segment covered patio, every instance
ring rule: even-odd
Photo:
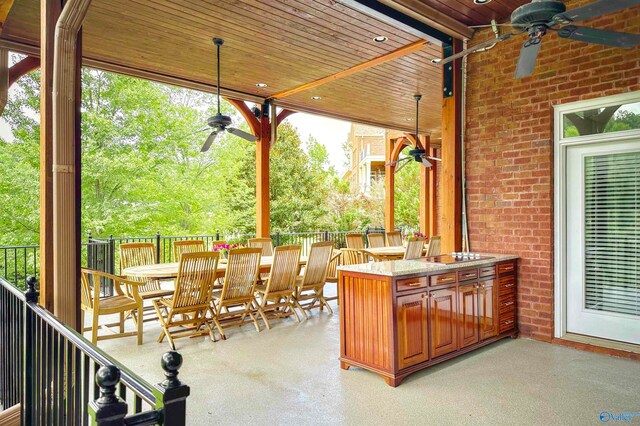
[[[408,145],[442,160],[434,167],[420,169],[420,230],[427,235],[442,235],[442,254],[473,251],[478,256],[397,263],[365,262],[342,269],[338,276],[341,304],[330,302],[337,314],[315,313],[299,324],[284,318],[270,331],[258,333],[250,326],[232,329],[229,340],[183,339],[177,347],[185,362],[176,381],[180,361],[163,358],[165,398],[178,388],[181,414],[189,385],[186,424],[226,423],[426,423],[481,424],[586,423],[637,413],[640,330],[638,247],[638,156],[640,152],[640,126],[631,120],[622,127],[609,126],[617,110],[640,116],[640,3],[631,1],[611,13],[585,20],[584,26],[628,33],[629,50],[582,42],[574,34],[546,28],[516,34],[502,26],[526,0],[452,1],[370,0],[198,1],[14,0],[0,10],[0,95],[24,72],[41,67],[40,299],[31,286],[21,303],[43,316],[50,312],[70,329],[81,330],[80,299],[80,68],[86,66],[207,92],[219,91],[241,113],[256,141],[256,237],[270,237],[270,150],[277,139],[278,125],[290,114],[306,112],[397,130],[386,146],[385,229],[394,230],[394,162]],[[162,381],[162,370],[150,367],[168,348],[155,342],[161,327],[153,322],[144,324],[144,345],[135,346],[126,338],[102,342],[99,347],[125,367],[125,386],[135,389],[134,371],[150,384]],[[517,59],[528,36],[538,46],[545,37],[532,75],[523,75]],[[592,3],[605,10],[604,1],[539,2],[553,8],[577,9]],[[223,60],[216,69],[214,37],[225,38]],[[28,56],[9,69],[8,51]],[[616,206],[611,216],[598,216],[603,204]],[[455,55],[474,45],[479,50],[465,57]],[[596,197],[625,190],[620,199]],[[134,394],[156,409],[163,404]],[[414,95],[423,95],[417,117]],[[103,355],[92,357],[97,371]],[[367,369],[384,377],[391,389]],[[223,76],[218,88],[216,70]]]

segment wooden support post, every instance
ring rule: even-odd
[[[40,115],[40,277],[40,304],[53,313],[53,194],[53,176],[52,172],[53,158],[53,118],[52,105],[53,83],[53,70],[55,27],[61,11],[62,0],[41,0],[41,44],[40,48],[41,76]]]
[[[81,63],[79,52],[81,50],[79,32],[91,0],[67,0],[56,25],[53,68],[53,168],[53,301],[54,313],[61,321],[74,328],[81,330],[78,294],[79,270],[79,228],[80,220],[78,196],[80,192],[79,128],[78,123],[80,103],[79,82]]]
[[[420,166],[420,195],[419,218],[420,232],[425,235],[432,236],[430,232],[429,226],[431,218],[431,212],[429,208],[429,202],[432,190],[429,184],[430,168]],[[429,156],[430,148],[430,138],[429,134],[424,136],[419,136],[419,139],[421,147]],[[435,160],[429,160],[431,164],[435,163]]]
[[[441,249],[443,253],[462,250],[462,190],[461,177],[462,173],[461,148],[461,60],[458,59],[444,66],[451,67],[452,75],[451,95],[444,94],[442,110],[442,143],[441,184],[442,227],[441,231],[442,241]],[[458,40],[453,40],[453,54],[462,51],[462,42]]]
[[[261,125],[256,147],[256,236],[266,238],[270,237],[270,168],[271,128],[269,120],[269,114],[265,109],[270,106],[264,104],[260,120]]]
[[[438,182],[437,176],[439,165],[439,161],[432,161],[432,166],[429,171],[428,181],[429,180],[428,185],[430,189],[428,203],[429,213],[428,235],[431,236],[438,235],[438,208],[437,204]],[[437,149],[431,146],[428,152],[430,156],[440,158],[438,155],[439,153]]]
[[[9,78],[9,50],[4,48],[0,48],[0,116],[2,113],[6,105],[8,100]]]
[[[385,142],[385,209],[384,223],[386,232],[390,232],[395,230],[395,181],[395,165],[389,166],[390,162],[395,161],[392,156],[393,155],[395,139],[387,139]]]

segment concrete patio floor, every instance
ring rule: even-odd
[[[388,387],[382,378],[370,372],[355,368],[345,372],[339,368],[339,316],[315,312],[310,319],[298,325],[292,318],[274,322],[273,328],[257,333],[252,325],[229,329],[227,340],[213,343],[207,338],[176,340],[177,350],[185,357],[179,378],[191,387],[191,395],[188,399],[188,422],[193,425],[228,424],[337,424],[357,425],[372,424],[409,425],[442,424],[567,425],[600,424],[600,412],[640,412],[640,362],[591,353],[526,339],[507,339],[410,376],[397,388]],[[155,343],[160,330],[158,323],[145,323],[144,345],[137,346],[133,337],[98,342],[100,346],[153,384],[164,378],[159,363],[162,353],[170,349],[167,343]],[[630,424],[640,424],[639,416],[632,419]]]

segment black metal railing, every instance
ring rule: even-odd
[[[166,380],[154,387],[73,330],[61,323],[49,312],[37,304],[38,293],[35,289],[36,278],[29,278],[27,291],[23,294],[14,286],[0,277],[0,404],[5,408],[21,403],[22,425],[84,425],[88,424],[107,425],[186,425],[186,399],[190,392],[189,387],[181,383],[177,377],[183,359],[178,352],[167,352],[162,356],[161,365],[165,372]]]
[[[153,242],[156,248],[156,258],[158,263],[174,262],[173,243],[178,240],[197,239],[205,241],[206,246],[210,248],[211,242],[222,240],[233,243],[245,243],[250,238],[254,238],[255,234],[225,232],[208,235],[172,236],[161,235],[158,231],[155,236],[137,237],[93,237],[90,233],[86,242],[82,243],[82,266],[112,274],[120,274],[119,246],[124,243],[137,242]],[[39,273],[39,246],[35,245],[0,247],[0,276],[20,288],[24,288],[26,277],[32,275],[37,277]],[[272,233],[271,237],[275,246],[294,244],[302,245],[302,255],[307,255],[313,242],[333,241],[338,249],[346,246],[345,235],[351,233],[361,233],[366,236],[369,232],[386,232],[381,228],[368,228],[363,231],[327,231]],[[112,295],[113,290],[112,283],[105,281],[101,283],[101,294],[106,295]]]

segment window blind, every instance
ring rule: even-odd
[[[584,212],[585,228],[585,308],[594,310],[611,312],[636,316],[640,316],[640,152],[632,152],[586,157],[584,161],[585,195]]]

